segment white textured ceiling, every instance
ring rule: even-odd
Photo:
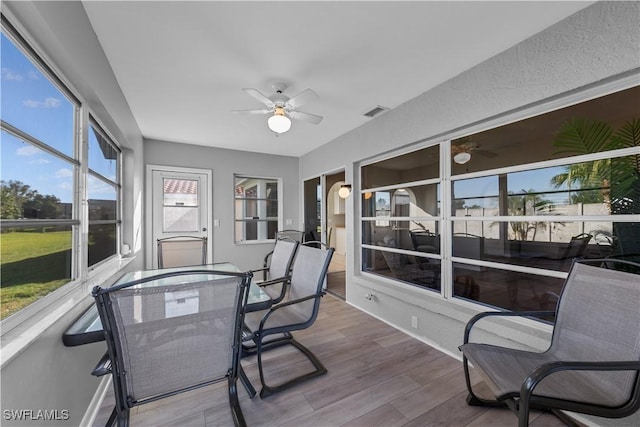
[[[84,1],[83,5],[142,133],[146,138],[284,155],[300,156],[371,120],[362,115],[380,104],[391,109],[510,47],[583,8],[592,2],[454,1],[296,2],[196,1]],[[307,88],[313,89],[320,97],[318,101],[303,106],[300,110],[325,117],[318,126],[295,120],[290,131],[277,137],[266,126],[267,116],[230,114],[230,110],[261,108],[262,104],[243,92],[242,88],[252,87],[270,96],[273,81],[281,81],[290,85],[285,94],[292,96]]]

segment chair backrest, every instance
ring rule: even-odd
[[[291,270],[294,259],[300,242],[286,238],[277,240],[273,252],[271,253],[268,273],[269,279],[273,279],[288,276]]]
[[[582,233],[582,234],[572,237],[565,251],[562,256],[563,259],[569,259],[578,257],[582,256],[586,249],[588,244],[592,237],[592,235],[586,233]]]
[[[240,356],[241,328],[251,274],[200,270],[195,270],[166,273],[103,289],[99,287],[94,288],[93,293],[104,329],[108,349],[112,363],[117,405],[126,408],[217,381],[230,375],[235,379],[238,373]]]
[[[276,239],[279,239],[288,238],[295,241],[302,242],[304,239],[304,231],[294,230],[281,230],[276,232]]]
[[[167,268],[202,265],[207,263],[207,237],[177,236],[169,237],[157,240],[158,268]]]
[[[565,284],[559,301],[552,341],[549,352],[558,355],[559,360],[588,361],[623,361],[640,360],[640,334],[638,330],[640,323],[640,275],[611,268],[616,264],[623,265],[626,261],[612,260],[583,260],[574,263]],[[624,402],[628,399],[631,388],[637,379],[637,373],[632,371],[618,372],[591,372],[585,375],[595,378],[600,387],[615,401]],[[603,268],[597,265],[603,265],[610,268]]]
[[[292,271],[292,275],[289,292],[289,300],[294,300],[314,295],[319,297],[293,306],[298,313],[311,319],[316,316],[320,301],[320,296],[323,295],[323,287],[331,259],[334,252],[334,248],[323,246],[318,242],[310,242],[300,245],[296,255]],[[313,246],[320,244],[320,248]]]
[[[381,251],[386,263],[390,269],[394,274],[400,274],[402,269],[406,266],[409,262],[407,255],[395,252],[387,251]],[[385,236],[384,240],[378,242],[378,246],[386,247],[391,248],[397,248],[397,244],[395,239],[389,236]]]

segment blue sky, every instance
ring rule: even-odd
[[[1,43],[1,119],[70,157],[74,157],[73,148],[75,107],[71,101],[46,78],[13,44],[3,33]],[[2,131],[0,155],[0,173],[2,181],[17,180],[29,185],[33,189],[44,195],[54,195],[64,202],[71,202],[73,195],[73,165],[47,153]],[[115,178],[115,162],[105,160],[99,148],[94,133],[89,132],[90,156],[89,164],[94,170],[111,179]],[[96,179],[89,179],[89,198],[114,200],[115,195],[113,188]]]

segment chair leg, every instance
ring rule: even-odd
[[[113,409],[107,422],[105,425],[105,427],[113,427],[116,425],[117,411],[116,407],[114,405],[114,409]]]
[[[327,370],[317,357],[307,348],[297,341],[289,334],[283,338],[274,340],[268,342],[266,348],[263,347],[261,336],[257,341],[257,353],[260,378],[262,388],[260,392],[261,399],[314,377],[327,373]],[[265,381],[262,360],[262,354],[264,351],[274,347],[281,346],[287,344],[292,345],[305,355],[315,368],[312,372],[302,375],[274,386],[267,385]]]
[[[128,409],[118,412],[117,409],[114,409],[114,413],[112,413],[112,417],[115,413],[117,420],[117,426],[120,427],[128,427],[129,425],[129,418],[130,414]]]
[[[237,379],[229,377],[228,380],[228,385],[229,399],[232,416],[234,423],[235,427],[246,427],[246,422],[244,418],[242,410],[240,406],[238,397],[237,392]]]
[[[468,391],[468,395],[466,401],[469,406],[478,406],[499,407],[503,407],[507,406],[504,402],[500,402],[495,400],[489,400],[478,397],[473,391],[471,384],[468,363],[468,359],[463,354],[463,367],[465,379],[466,386]]]
[[[256,391],[255,389],[246,375],[241,365],[239,368],[239,373],[240,379],[248,394],[250,398],[252,398],[256,395]]]

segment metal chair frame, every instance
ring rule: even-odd
[[[640,409],[640,360],[616,361],[555,361],[541,365],[530,373],[524,380],[519,391],[498,397],[494,400],[484,399],[474,394],[469,373],[469,361],[463,350],[463,364],[466,386],[468,391],[467,404],[475,406],[506,406],[516,413],[519,419],[519,427],[528,427],[530,408],[551,411],[560,418],[567,422],[566,416],[556,410],[564,410],[602,417],[615,418],[621,418],[631,415]],[[546,377],[562,371],[636,371],[635,377],[628,400],[618,407],[613,407],[543,396],[535,394],[535,389]],[[553,311],[487,312],[480,313],[471,318],[466,326],[464,334],[464,344],[468,344],[472,329],[477,322],[488,317],[533,317],[556,316],[557,308]],[[632,270],[640,274],[640,264],[628,261],[607,258],[601,259],[590,259],[574,260],[574,263],[599,264],[603,268],[610,268],[617,264],[617,270]],[[554,328],[551,341],[553,344],[557,329]],[[559,299],[557,307],[561,306]],[[640,283],[640,278],[636,281]]]
[[[233,422],[235,426],[247,426],[239,402],[237,392],[237,380],[248,381],[240,365],[240,352],[242,337],[242,329],[252,272],[240,273],[234,272],[193,269],[160,274],[105,288],[98,286],[94,287],[92,291],[103,326],[107,348],[107,352],[95,369],[93,374],[97,376],[108,374],[112,374],[115,399],[115,405],[106,426],[114,425],[117,421],[117,426],[129,426],[129,410],[133,407],[152,402],[219,382],[226,379],[228,383],[228,391]],[[124,367],[123,350],[118,337],[122,332],[114,320],[116,316],[110,296],[113,292],[148,282],[166,278],[191,274],[214,275],[240,278],[239,287],[235,304],[232,337],[232,358],[230,366],[225,376],[205,381],[167,393],[157,394],[136,401],[127,394],[127,373]]]
[[[323,287],[334,249],[329,247],[325,249],[318,249],[326,252],[317,282],[315,293],[293,300],[288,300],[272,306],[264,315],[257,330],[246,329],[245,341],[253,341],[254,346],[245,346],[245,354],[257,354],[260,379],[262,387],[259,397],[263,398],[293,386],[314,377],[325,374],[327,370],[318,358],[307,348],[294,338],[291,332],[308,328],[316,321],[321,299],[325,294]],[[314,370],[310,372],[276,385],[268,385],[265,380],[262,355],[266,351],[284,345],[291,345],[298,349],[314,365]],[[270,328],[265,326],[270,317],[280,310],[308,301],[314,301],[312,314],[305,322],[290,324]],[[301,255],[299,251],[294,263],[291,287],[295,286],[296,268],[296,263]],[[312,241],[300,245],[315,249],[317,245],[327,246],[320,242]],[[268,340],[264,339],[277,334],[277,337]]]

